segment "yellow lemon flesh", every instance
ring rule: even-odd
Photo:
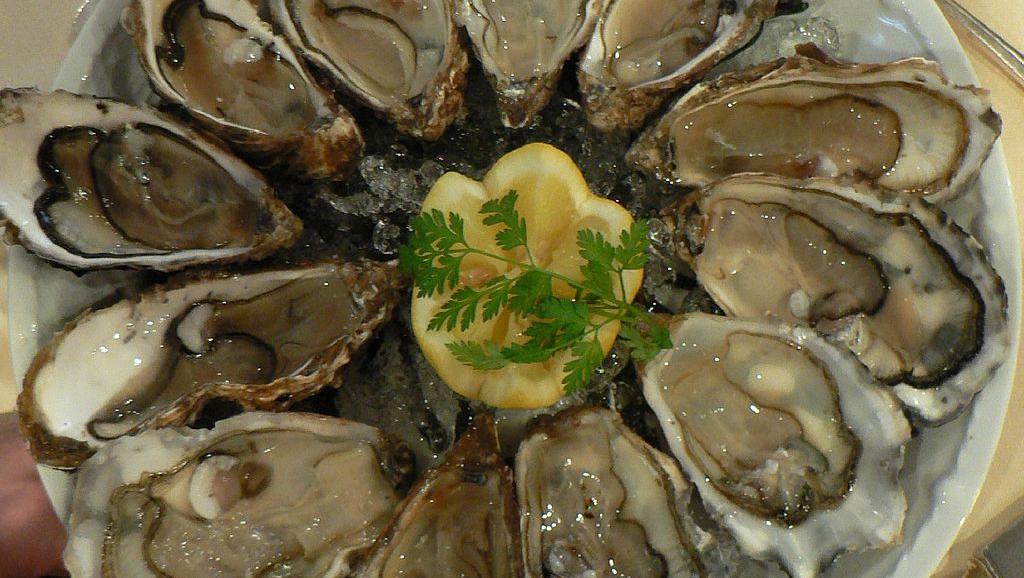
[[[479,211],[484,202],[502,197],[512,190],[518,191],[517,209],[527,224],[528,244],[537,266],[573,279],[583,279],[579,268],[584,262],[576,246],[577,232],[586,228],[602,233],[613,242],[634,223],[631,214],[616,202],[593,195],[573,159],[550,145],[533,143],[501,156],[480,183],[457,173],[447,173],[437,181],[424,201],[422,211],[456,212],[465,219],[465,235],[472,246],[523,262],[527,261],[525,250],[503,251],[495,242],[496,227],[485,225]],[[524,341],[523,333],[530,322],[506,311],[485,323],[479,318],[467,331],[427,330],[430,320],[450,297],[451,292],[424,298],[414,296],[411,311],[414,333],[426,357],[450,388],[461,395],[501,408],[535,408],[550,406],[562,396],[565,365],[572,356],[567,350],[542,363],[509,365],[499,370],[477,370],[461,363],[447,349],[444,344],[458,340],[491,341],[501,345]],[[487,257],[471,255],[464,260],[461,272],[461,284],[477,287],[495,276],[520,273],[516,267]],[[626,301],[633,299],[642,282],[642,270],[625,272]],[[607,355],[619,330],[619,323],[610,323],[597,335]],[[572,292],[564,282],[556,282],[552,288],[559,296],[571,296]]]

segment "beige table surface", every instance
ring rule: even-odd
[[[1024,402],[1024,350],[1019,357],[1016,382],[1000,443],[980,496],[973,510],[963,523],[958,540],[947,557],[947,562],[936,577],[959,576],[974,552],[1024,515]],[[83,0],[0,0],[0,83],[0,87],[49,85],[70,39],[72,25]],[[971,57],[983,86],[991,90],[994,103],[1004,122],[1003,142],[1017,198],[1017,219],[1024,231],[1024,89],[1010,81],[978,45],[958,28],[961,38]],[[1024,0],[959,0],[1017,47],[1024,48]],[[0,412],[13,408],[16,390],[10,367],[10,355],[7,341],[6,290],[6,273],[0,276]],[[6,255],[0,247],[0,269],[6,272]],[[16,304],[18,296],[9,296]]]

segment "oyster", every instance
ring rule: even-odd
[[[19,400],[22,425],[38,461],[56,467],[75,467],[98,448],[113,439],[154,427],[189,423],[211,399],[227,399],[246,409],[283,409],[329,385],[374,329],[390,317],[397,295],[395,264],[326,261],[288,269],[272,269],[241,274],[215,273],[188,276],[101,309],[86,312],[73,321],[37,354],[27,373]]]
[[[475,52],[498,96],[498,105],[504,126],[518,128],[524,126],[548,103],[566,61],[573,52],[584,44],[592,33],[601,4],[600,0],[573,0],[554,2],[547,0],[456,0],[460,2],[459,17],[473,44]]]
[[[402,131],[417,137],[432,140],[439,138],[454,119],[462,104],[469,59],[461,43],[449,0],[433,0],[386,2],[367,0],[270,0],[270,7],[273,18],[285,35],[312,64],[323,71],[334,84],[352,93],[366,104],[387,114],[389,119]]]
[[[262,168],[280,168],[298,177],[341,180],[349,174],[364,146],[361,134],[352,116],[314,81],[293,49],[258,16],[255,4],[246,0],[134,0],[125,10],[122,23],[133,39],[153,90],[167,102],[187,112],[199,125],[230,143],[237,150]]]
[[[774,14],[777,0],[607,0],[592,36],[579,63],[578,76],[588,120],[601,130],[639,128],[647,117],[661,106],[672,92],[697,80],[714,65],[749,42],[758,32],[764,20]]]
[[[292,244],[302,229],[301,223],[273,194],[269,185],[259,174],[218,145],[158,112],[109,100],[78,96],[63,91],[43,95],[33,90],[0,90],[0,138],[6,145],[0,159],[0,211],[6,219],[7,236],[39,256],[69,268],[84,269],[115,267],[150,268],[167,271],[191,265],[262,258],[277,248]]]
[[[522,576],[522,564],[511,472],[500,456],[493,418],[487,414],[478,414],[467,431],[454,446],[446,461],[437,469],[429,470],[411,492],[394,519],[355,574],[356,578],[446,578],[516,578]]]
[[[805,46],[799,55],[734,74],[726,74],[687,93],[633,145],[627,158],[643,169],[679,184],[702,186],[738,172],[763,172],[795,177],[852,177],[882,187],[919,195],[933,202],[948,200],[965,192],[971,186],[1001,130],[1000,117],[992,110],[986,90],[951,85],[936,63],[915,58],[884,64],[847,64],[834,61]]]
[[[670,212],[681,256],[690,260],[700,283],[727,314],[742,317],[770,316],[791,323],[808,324],[820,333],[849,347],[879,380],[894,386],[895,393],[914,413],[927,422],[938,423],[958,415],[1004,360],[1008,346],[1007,299],[1002,281],[987,260],[979,244],[949,220],[944,213],[918,199],[859,186],[848,186],[826,179],[799,181],[767,175],[742,175],[719,182]]]
[[[672,451],[701,495],[706,509],[735,536],[743,551],[760,559],[777,559],[794,578],[812,577],[842,551],[883,546],[899,539],[907,505],[897,478],[903,459],[903,446],[910,436],[910,428],[896,400],[848,352],[825,341],[808,328],[761,321],[747,321],[703,314],[693,314],[674,319],[670,329],[674,346],[651,360],[642,371],[645,396],[657,415]]]
[[[213,430],[159,429],[114,441],[89,460],[81,470],[75,490],[65,562],[69,571],[77,578],[209,577],[252,576],[328,577],[347,576],[350,565],[368,548],[386,525],[411,480],[412,464],[408,450],[375,428],[358,423],[315,415],[250,413],[223,420]]]
[[[690,577],[703,575],[683,519],[690,487],[672,459],[651,447],[622,423],[617,413],[607,409],[586,407],[569,409],[539,423],[521,445],[516,458],[516,480],[527,573],[527,577],[570,576]]]

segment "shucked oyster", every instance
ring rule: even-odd
[[[894,386],[897,396],[926,422],[940,422],[957,415],[983,386],[1005,357],[1008,338],[1005,288],[978,244],[938,210],[915,198],[885,194],[878,190],[843,185],[827,179],[800,181],[765,175],[742,175],[719,182],[673,210],[668,219],[674,223],[681,256],[690,260],[702,285],[727,314],[742,317],[774,317],[790,323],[805,324],[851,349],[879,380]]]
[[[542,421],[520,447],[516,460],[516,480],[527,574],[530,578],[592,576],[669,577],[676,578],[702,575],[683,520],[689,485],[672,459],[655,450],[624,425],[616,412],[599,408],[575,408]]]
[[[527,124],[549,101],[565,62],[573,52],[585,43],[592,33],[600,7],[600,0],[572,0],[553,2],[549,0],[456,0],[459,4],[459,18],[472,40],[475,52],[497,94],[503,125],[510,127],[521,127]]]
[[[400,510],[355,575],[359,578],[516,578],[522,577],[522,563],[511,472],[501,459],[493,418],[486,414],[478,414],[468,430],[453,447],[446,461],[438,468],[427,472],[424,477],[412,490]]]
[[[897,479],[910,429],[895,399],[848,352],[825,341],[808,328],[698,314],[677,318],[670,327],[674,349],[666,350],[647,363],[642,373],[645,397],[657,415],[672,451],[699,491],[707,510],[735,536],[742,550],[757,558],[778,560],[794,578],[812,577],[842,551],[883,546],[899,539],[907,504]]]
[[[75,491],[65,563],[75,578],[209,578],[251,576],[279,576],[321,578],[348,576],[349,568],[385,527],[411,478],[412,464],[408,450],[375,428],[358,423],[315,415],[248,413],[219,422],[213,430],[161,429],[119,439],[104,448],[81,469]]]
[[[453,120],[462,103],[469,58],[461,44],[450,0],[433,0],[386,2],[371,0],[270,0],[270,6],[274,19],[285,35],[313,65],[324,71],[334,84],[349,91],[373,108],[384,112],[399,129],[414,136],[431,140],[438,139]]]
[[[291,47],[259,18],[254,3],[247,0],[135,0],[124,12],[123,23],[133,39],[152,87],[161,98],[187,112],[199,125],[229,142],[236,149],[261,167],[277,167],[304,178],[343,179],[349,173],[362,150],[363,140],[352,116],[315,82]]]
[[[397,295],[395,266],[367,261],[344,263],[326,261],[289,269],[273,269],[241,274],[219,273],[186,277],[102,309],[87,312],[72,322],[36,355],[27,373],[19,402],[22,424],[38,461],[57,467],[74,467],[109,440],[154,427],[186,424],[212,399],[228,399],[245,409],[282,409],[330,385],[352,354],[391,313]]]
[[[715,79],[690,91],[633,145],[628,157],[640,167],[679,184],[703,186],[721,178],[740,172],[765,172],[799,178],[851,176],[882,187],[920,195],[935,203],[961,195],[973,182],[1001,129],[1001,121],[991,107],[986,90],[951,85],[935,63],[915,58],[884,64],[847,64],[834,61],[806,46],[799,55]]]
[[[589,122],[602,130],[639,128],[650,113],[658,109],[673,91],[695,81],[718,62],[742,47],[756,35],[765,19],[774,13],[777,0],[607,0],[594,32],[579,63],[579,81]]]
[[[7,220],[8,236],[43,258],[74,269],[118,267],[149,268],[168,271],[195,264],[259,259],[277,248],[291,244],[302,229],[300,221],[273,195],[270,186],[259,174],[218,145],[160,113],[110,100],[83,97],[64,92],[43,94],[30,90],[5,90],[0,93],[0,140],[5,146],[0,158],[0,211]]]

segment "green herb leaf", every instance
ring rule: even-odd
[[[509,361],[502,355],[501,349],[497,344],[488,341],[480,342],[466,340],[446,343],[446,347],[459,362],[479,370],[493,370],[500,369],[508,365]]]
[[[495,240],[498,246],[507,251],[520,247],[527,247],[527,240],[526,221],[519,214],[515,207],[518,197],[518,192],[511,190],[501,199],[485,201],[480,210],[480,214],[484,216],[483,223],[487,225],[499,225],[504,226],[495,233]]]

